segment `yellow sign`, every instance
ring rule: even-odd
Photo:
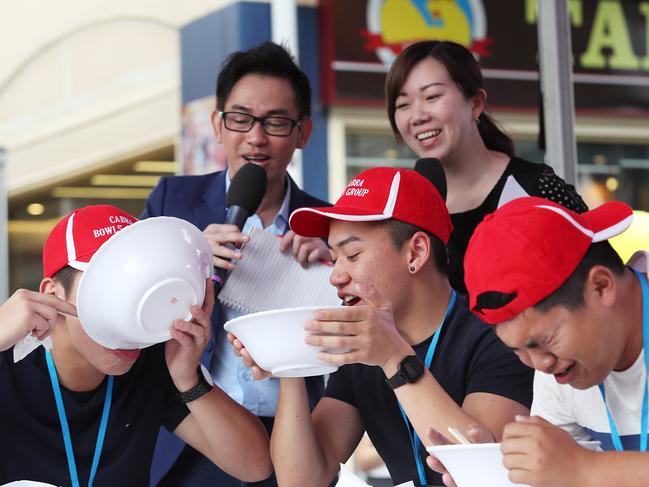
[[[586,50],[582,53],[575,53],[575,61],[580,68],[589,69],[640,70],[649,70],[649,2],[644,1],[630,2],[623,2],[619,0],[598,0],[596,4],[593,22],[590,28]],[[644,18],[645,35],[644,56],[637,53],[634,49],[630,33],[629,24],[632,15],[634,20]],[[583,28],[583,9],[587,1],[589,10],[596,0],[570,0],[568,5],[572,27]],[[536,22],[537,0],[526,0],[526,21],[531,24]]]
[[[369,0],[367,4],[367,29],[364,33],[367,40],[365,47],[376,52],[377,56],[386,64],[390,64],[402,49],[412,43],[423,40],[449,40],[464,45],[478,56],[489,56],[488,48],[490,41],[486,36],[486,19],[482,0]]]

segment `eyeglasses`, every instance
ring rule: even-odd
[[[233,111],[229,112],[220,111],[220,115],[227,129],[238,132],[249,132],[253,127],[256,122],[260,123],[265,133],[272,136],[286,137],[290,135],[294,127],[301,125],[302,120],[294,120],[290,118],[274,116],[264,117],[257,117],[247,113]]]

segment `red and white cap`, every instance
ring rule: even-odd
[[[606,240],[623,232],[631,224],[633,217],[632,209],[623,202],[609,202],[583,214],[576,213],[560,205],[538,197],[524,197],[513,200],[486,217],[477,227],[470,240],[464,259],[465,280],[469,294],[471,310],[489,324],[497,324],[511,319],[526,309],[535,305],[553,293],[571,276],[592,244]]]
[[[379,221],[392,219],[408,223],[428,231],[446,244],[452,231],[452,225],[444,200],[431,182],[416,171],[405,169],[381,167],[363,171],[351,180],[334,206],[311,208],[307,207],[294,210],[289,219],[290,227],[299,235],[311,237],[326,237],[329,233],[329,224],[332,219],[353,222]]]
[[[58,222],[46,240],[43,250],[43,257],[44,277],[51,277],[65,266],[69,266],[82,271],[86,269],[91,258],[104,242],[121,229],[137,221],[134,217],[113,206],[107,205],[94,205],[75,210]]]

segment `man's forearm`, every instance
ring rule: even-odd
[[[406,384],[395,389],[397,398],[422,442],[426,444],[430,443],[426,433],[430,427],[449,437],[447,429],[450,425],[464,433],[470,425],[479,421],[462,409],[446,392],[429,371],[425,371],[424,375],[416,382],[412,384]],[[384,367],[386,377],[396,372],[396,365],[392,368]],[[454,441],[453,437],[448,439]]]
[[[264,427],[260,420],[232,399],[216,386],[211,392],[200,398],[187,404],[193,417],[206,441],[207,451],[202,452],[216,464],[236,477],[245,481],[258,481],[266,478],[272,473],[268,436]]]
[[[310,412],[306,387],[303,378],[280,379],[280,397],[271,438],[271,454],[278,483],[284,487],[299,486],[327,486],[330,480],[335,474],[335,470],[330,472],[321,446],[315,434]]]
[[[613,485],[624,487],[643,487],[649,485],[649,452],[593,452],[590,456],[589,462],[585,463],[582,471],[583,485],[595,487],[609,487]]]

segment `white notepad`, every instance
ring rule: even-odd
[[[276,309],[306,306],[314,306],[333,307],[341,305],[341,301],[337,296],[336,288],[329,283],[332,266],[319,263],[311,264],[306,270],[297,262],[291,252],[281,253],[279,247],[281,238],[269,232],[256,230],[251,235],[251,239],[242,250],[243,258],[236,263],[218,297],[219,301],[227,306],[246,313],[251,313]]]

